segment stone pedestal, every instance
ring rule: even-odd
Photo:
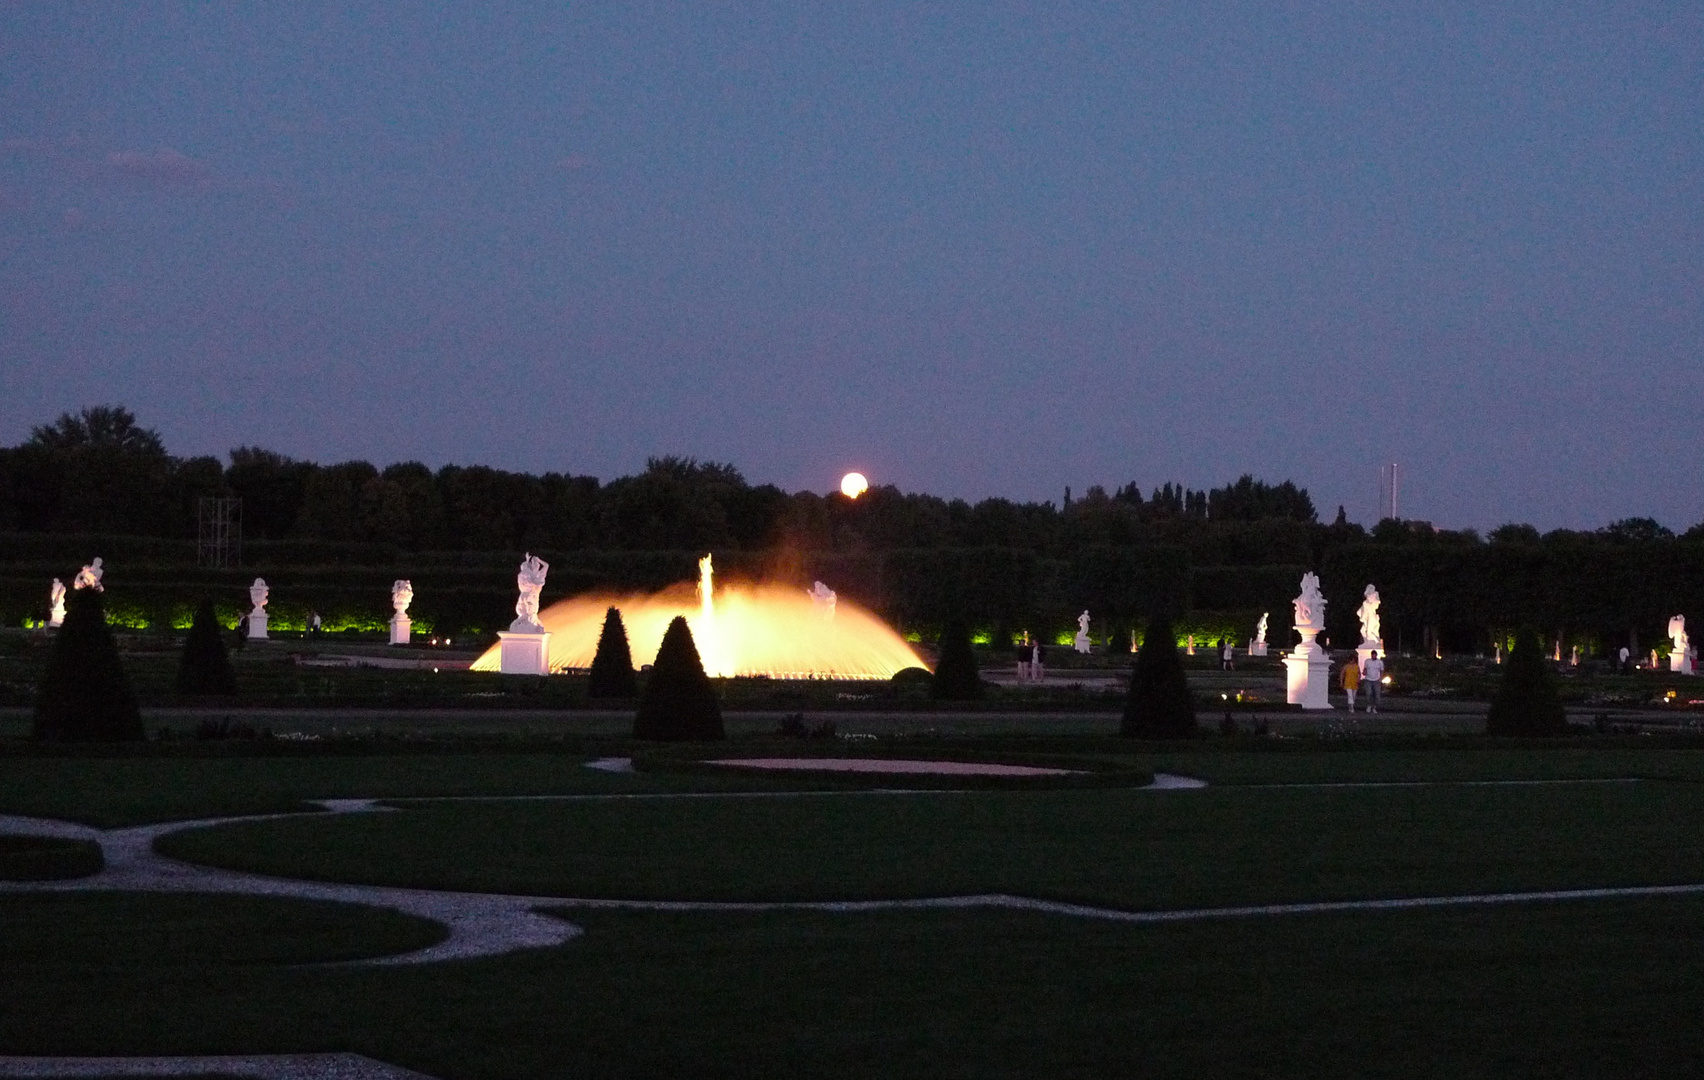
[[[1332,707],[1329,700],[1332,662],[1329,655],[1311,638],[1285,657],[1287,702],[1311,710],[1328,710]]]
[[[1670,652],[1669,657],[1671,673],[1694,674],[1690,651],[1677,649]]]
[[[506,674],[536,675],[541,676],[549,674],[549,632],[511,631],[499,631],[500,645],[500,672]]]
[[[390,622],[390,633],[389,644],[394,645],[409,645],[411,638],[411,621],[406,615],[396,614]]]
[[[265,640],[269,637],[267,631],[268,625],[268,615],[263,611],[249,613],[248,619],[248,632],[247,636],[249,640]]]
[[[1266,657],[1268,654],[1268,643],[1261,641],[1255,641],[1250,644],[1248,650],[1249,657]]]
[[[1376,650],[1381,661],[1388,661],[1389,657],[1381,639],[1371,641],[1363,640],[1356,650],[1359,665],[1364,669],[1365,663]]]

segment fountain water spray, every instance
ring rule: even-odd
[[[678,615],[686,618],[707,673],[718,677],[763,675],[774,678],[884,680],[906,667],[928,667],[908,644],[878,617],[848,600],[836,597],[825,618],[825,597],[793,586],[734,582],[716,589],[711,555],[700,559],[697,586],[684,583],[653,593],[592,593],[561,601],[540,612],[538,618],[551,633],[550,670],[589,669],[607,607],[620,609],[636,662],[645,663],[654,656],[669,622]],[[495,671],[499,666],[495,646],[473,664],[474,670]]]

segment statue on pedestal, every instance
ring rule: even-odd
[[[1356,612],[1360,627],[1361,640],[1356,650],[1359,664],[1363,669],[1367,661],[1376,653],[1382,658],[1389,655],[1382,640],[1380,613],[1381,598],[1375,586],[1369,583],[1365,588],[1362,603]]]
[[[516,580],[519,593],[515,608],[517,617],[506,631],[500,631],[499,670],[504,673],[543,676],[550,674],[550,634],[539,620],[540,597],[549,568],[547,563],[529,552],[519,567]]]
[[[66,587],[59,578],[53,578],[50,588],[50,615],[48,625],[55,628],[60,627],[63,623],[66,613],[65,607]]]
[[[1295,630],[1303,637],[1303,647],[1312,645],[1317,634],[1324,629],[1325,608],[1327,603],[1321,592],[1317,575],[1311,571],[1304,574],[1301,583],[1301,592],[1293,601]]]
[[[74,579],[73,585],[74,589],[90,588],[96,591],[104,591],[102,580],[104,573],[102,557],[95,557],[90,564],[83,566]]]
[[[545,628],[537,618],[540,608],[540,597],[550,565],[528,552],[518,571],[517,580],[519,595],[515,608],[517,617],[510,626],[511,631],[529,633],[541,633]]]
[[[1256,626],[1254,638],[1249,647],[1249,656],[1262,657],[1268,655],[1268,649],[1267,634],[1269,622],[1269,612],[1263,612]]]
[[[1689,636],[1686,630],[1684,615],[1676,615],[1670,619],[1668,626],[1668,635],[1671,639],[1670,667],[1671,673],[1693,674],[1692,655]]]
[[[1300,594],[1293,600],[1295,630],[1301,638],[1301,643],[1284,658],[1286,670],[1286,702],[1312,710],[1330,709],[1329,697],[1331,662],[1329,654],[1315,640],[1324,629],[1326,601],[1321,592],[1317,575],[1310,571],[1303,575]]]
[[[249,596],[253,607],[247,617],[248,639],[267,639],[268,614],[265,609],[269,596],[269,588],[263,578],[257,577],[249,588]]]
[[[393,616],[390,622],[390,645],[405,645],[410,643],[411,635],[411,621],[407,614],[407,609],[415,594],[410,581],[406,579],[398,579],[392,583],[391,598],[393,606]]]
[[[1078,630],[1074,638],[1073,644],[1074,650],[1080,654],[1090,654],[1091,648],[1088,632],[1090,620],[1090,613],[1085,609],[1078,617]]]
[[[1381,628],[1379,612],[1381,600],[1375,585],[1369,584],[1365,587],[1363,603],[1357,611],[1363,643],[1378,646],[1381,642]]]

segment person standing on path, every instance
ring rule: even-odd
[[[1367,712],[1374,715],[1378,712],[1381,682],[1384,672],[1384,664],[1381,660],[1377,651],[1372,651],[1360,671],[1361,680],[1367,684]]]
[[[1352,657],[1343,667],[1340,674],[1340,683],[1347,696],[1348,712],[1354,713],[1356,697],[1360,681],[1360,674],[1358,661]]]

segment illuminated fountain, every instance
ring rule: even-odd
[[[876,616],[847,600],[836,598],[825,586],[813,592],[781,585],[736,583],[715,589],[711,556],[707,555],[699,562],[700,578],[696,587],[683,583],[653,594],[592,593],[557,602],[537,616],[550,633],[549,668],[553,671],[590,668],[608,606],[619,608],[636,662],[645,664],[655,655],[668,624],[675,616],[685,616],[708,675],[719,677],[759,675],[791,679],[887,679],[903,668],[927,666],[901,637]],[[498,671],[498,649],[494,646],[472,665],[474,670]]]

